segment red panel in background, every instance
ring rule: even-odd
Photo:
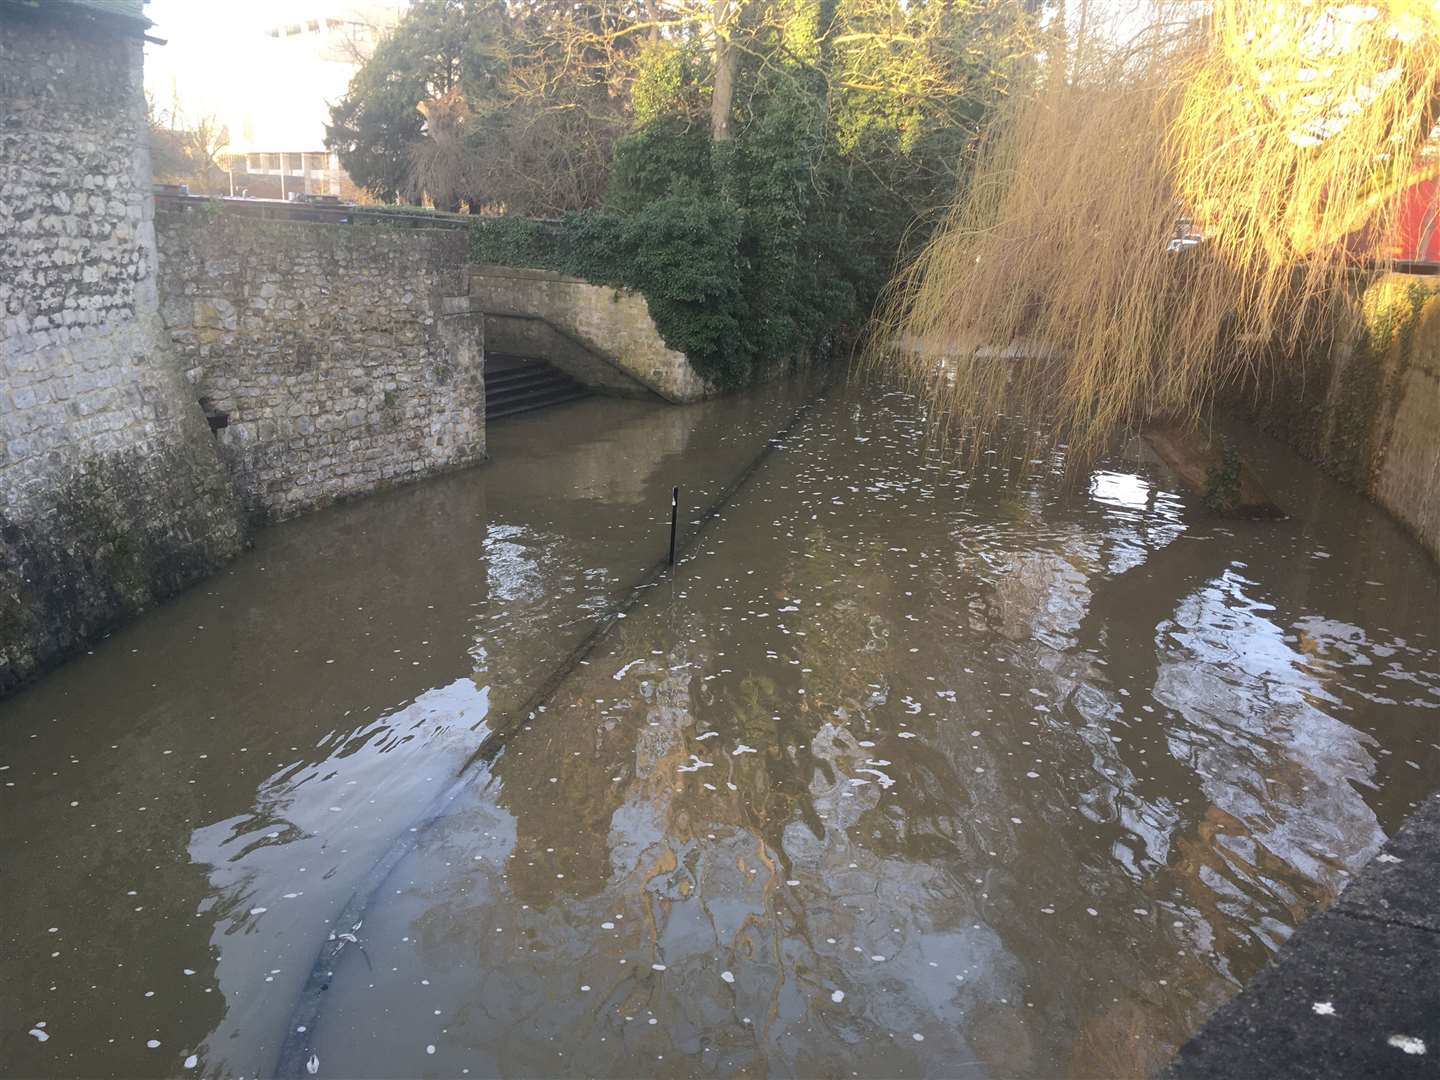
[[[1403,194],[1397,216],[1391,254],[1396,260],[1433,261],[1440,260],[1440,202],[1436,201],[1440,193],[1440,180],[1430,179],[1414,185]]]

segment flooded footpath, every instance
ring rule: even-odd
[[[1044,462],[1022,484],[1006,483],[998,456],[969,471],[944,465],[927,446],[921,407],[905,393],[874,387],[761,391],[683,409],[603,398],[493,425],[490,464],[274,527],[235,565],[0,706],[0,1073],[81,1076],[1129,1076],[1152,1070],[1340,888],[1440,779],[1440,573],[1421,549],[1384,515],[1267,442],[1247,447],[1290,521],[1254,524],[1212,520],[1138,447],[1116,454],[1077,487]],[[667,549],[671,484],[684,488],[687,520],[724,491],[803,405],[799,420],[683,557],[572,670],[566,659]],[[514,730],[495,759],[468,765],[475,748],[560,671],[555,692]]]

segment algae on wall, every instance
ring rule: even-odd
[[[1408,525],[1431,552],[1440,558],[1440,286],[1430,279],[1389,273],[1367,287],[1354,321],[1318,329],[1299,353],[1273,366],[1278,373],[1253,406],[1256,418],[1267,431],[1283,439],[1327,473],[1375,499]]]
[[[215,472],[186,459],[185,452],[172,446],[152,455],[128,449],[90,460],[61,487],[48,514],[17,521],[0,512],[0,695],[53,665],[74,650],[218,569],[243,540],[228,509],[232,497]]]
[[[83,33],[68,8],[39,6],[22,16],[0,5],[0,142],[13,169],[0,202],[0,626],[0,695],[63,659],[140,610],[224,565],[245,543],[245,528],[200,407],[177,365],[158,315],[141,41],[94,27]]]

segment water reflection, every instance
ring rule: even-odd
[[[334,732],[320,739],[316,750],[331,750],[322,761],[300,760],[286,766],[261,783],[254,805],[243,814],[195,829],[189,840],[191,862],[208,869],[210,891],[196,912],[213,925],[210,951],[217,959],[213,981],[228,1006],[223,1021],[196,1051],[207,1067],[227,1061],[230,1046],[243,1045],[251,1062],[276,1053],[285,1018],[276,1006],[295,997],[329,928],[315,913],[343,907],[357,879],[363,878],[397,836],[415,825],[416,819],[452,782],[456,763],[483,734],[489,694],[468,677],[422,694],[412,703],[340,735]],[[243,947],[227,947],[236,934],[250,938]],[[376,778],[383,777],[383,790],[376,790]]]
[[[1118,461],[1077,497],[1046,477],[1019,491],[932,468],[912,405],[891,397],[876,406],[834,399],[751,488],[676,579],[656,590],[601,656],[592,658],[400,869],[367,923],[373,970],[352,957],[338,974],[314,1044],[324,1072],[464,1074],[1139,1075],[1153,1068],[1316,906],[1326,901],[1437,775],[1434,571],[1395,533],[1366,574],[1412,574],[1414,601],[1387,609],[1384,632],[1365,629],[1345,582],[1317,570],[1310,525],[1234,529],[1194,516],[1149,462]],[[1406,698],[1374,693],[1374,653]],[[1417,763],[1407,776],[1384,766],[1390,755]]]
[[[725,486],[801,400],[799,389],[765,399],[732,399],[685,411],[631,402],[592,401],[492,430],[489,465],[337,508],[270,530],[234,568],[133,625],[32,689],[0,705],[0,864],[5,867],[0,1014],[0,1061],[16,1075],[254,1075],[270,1072],[290,1008],[334,916],[395,835],[409,829],[483,736],[485,718],[525,698],[536,675],[584,637],[594,617],[662,550],[670,484],[682,482],[696,503]]]
[[[910,398],[871,390],[832,394],[745,489],[674,577],[661,583],[453,803],[436,802],[491,720],[517,705],[663,546],[669,484],[682,479],[695,506],[735,476],[795,402],[756,395],[684,411],[607,402],[493,429],[491,466],[278,529],[238,572],[142,623],[0,712],[0,760],[15,810],[0,827],[5,863],[35,887],[6,891],[7,973],[0,1010],[25,1022],[0,1034],[3,1059],[24,1074],[161,1074],[250,1075],[269,1072],[299,987],[329,933],[350,932],[310,1041],[322,1075],[1137,1075],[1153,1067],[1354,869],[1440,775],[1437,577],[1421,553],[1370,509],[1265,450],[1269,486],[1298,516],[1288,523],[1218,525],[1196,514],[1138,448],[1128,448],[1076,491],[1045,466],[1019,487],[998,482],[1009,464],[989,457],[972,475],[942,466]],[[360,879],[411,828],[417,845],[388,877],[358,929],[331,925]],[[42,1044],[24,1031],[41,1019],[55,1035]]]

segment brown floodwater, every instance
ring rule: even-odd
[[[492,425],[490,464],[275,526],[231,569],[139,621],[0,707],[0,1073],[30,1076],[340,1076],[1124,1076],[1152,1070],[1357,870],[1440,778],[1440,574],[1422,550],[1384,515],[1259,438],[1246,446],[1290,520],[1250,524],[1208,519],[1139,446],[1120,451],[1077,486],[1049,460],[1009,483],[999,454],[966,471],[937,458],[913,398],[872,385],[822,393],[684,556],[578,664],[566,660],[666,550],[671,484],[684,487],[687,525],[742,472],[811,392],[773,388],[685,409],[598,399]],[[465,763],[547,681],[559,689],[514,728],[495,759]]]

